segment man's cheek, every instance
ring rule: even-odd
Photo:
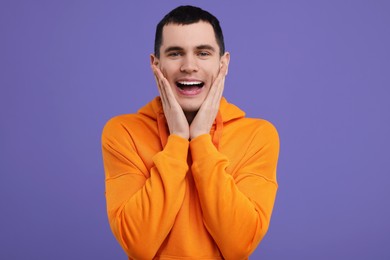
[[[165,66],[161,65],[160,64],[160,69],[165,78],[167,78],[169,82],[169,79],[167,70]]]

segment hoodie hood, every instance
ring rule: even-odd
[[[245,112],[240,109],[236,106],[230,103],[228,103],[226,99],[222,97],[219,110],[210,132],[212,139],[213,143],[218,150],[219,144],[223,131],[223,125],[228,122],[234,120],[245,117]],[[165,147],[169,134],[169,129],[165,117],[160,97],[157,97],[147,104],[138,111],[139,114],[149,117],[151,119],[156,121],[162,146]]]

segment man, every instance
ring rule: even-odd
[[[108,216],[112,231],[130,259],[247,259],[256,247],[268,229],[277,189],[276,168],[279,149],[278,135],[274,127],[265,120],[245,118],[245,114],[237,107],[229,103],[222,97],[230,56],[225,50],[223,36],[218,20],[208,12],[193,6],[181,6],[168,13],[157,26],[154,53],[151,57],[151,64],[160,95],[135,114],[118,116],[110,120],[104,128],[102,139],[104,164],[106,175],[106,193]]]

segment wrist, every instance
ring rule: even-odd
[[[192,140],[198,137],[199,136],[206,134],[210,133],[209,132],[203,131],[196,131],[198,132],[194,132],[190,133],[189,140]]]
[[[171,132],[170,135],[175,135],[187,140],[191,139],[190,138],[189,133],[177,132]]]

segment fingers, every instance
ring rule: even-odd
[[[226,76],[227,70],[227,66],[224,64],[222,64],[218,74],[212,86],[212,88],[219,87],[223,87],[224,85],[224,81]]]
[[[157,68],[153,65],[151,66],[154,74],[154,76],[156,83],[163,105],[166,103],[166,99],[165,94],[161,86],[161,81],[159,77],[157,72]]]
[[[227,66],[224,64],[222,64],[220,70],[211,87],[208,95],[205,101],[207,100],[208,101],[213,104],[217,104],[219,105],[220,100],[222,97],[223,92],[224,88],[225,79],[227,71]]]
[[[153,65],[152,64],[152,69],[155,76],[156,81],[160,95],[160,96],[162,100],[163,106],[171,107],[173,99],[175,99],[171,89],[168,81],[157,66]]]

